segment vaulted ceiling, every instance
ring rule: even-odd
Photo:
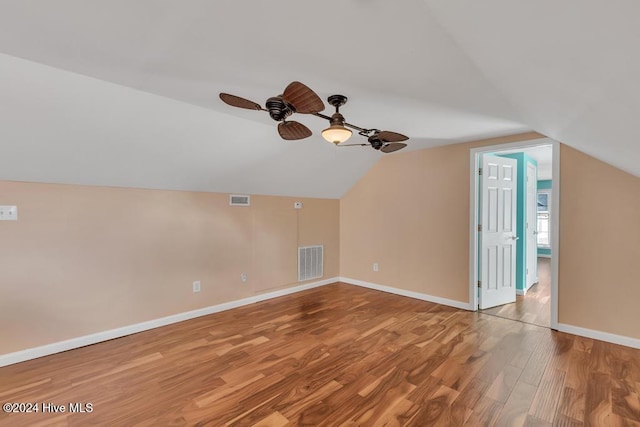
[[[330,0],[322,2],[275,0],[268,2],[171,0],[105,1],[0,1],[0,179],[153,188],[340,198],[383,154],[366,147],[334,147],[319,135],[328,122],[313,116],[295,116],[315,133],[302,141],[284,141],[277,136],[276,125],[265,113],[232,108],[219,101],[218,92],[232,93],[262,103],[296,79],[308,85],[324,99],[335,92],[350,97],[341,111],[350,122],[360,126],[400,132],[410,137],[408,150],[534,130],[575,147],[631,173],[640,176],[640,129],[633,124],[640,111],[639,3],[635,0],[604,2],[592,0],[517,2],[506,0],[465,1],[435,0],[392,2],[380,0]]]

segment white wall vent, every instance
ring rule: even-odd
[[[298,249],[298,281],[302,281],[319,278],[323,277],[323,246],[321,245],[314,246],[300,247]]]
[[[230,195],[230,205],[233,206],[250,206],[250,196],[248,195]]]

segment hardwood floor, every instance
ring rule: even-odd
[[[545,327],[550,327],[550,300],[551,278],[551,260],[547,258],[538,258],[538,283],[532,286],[525,296],[516,295],[516,302],[488,309],[482,310],[483,314],[484,313]]]
[[[536,425],[545,426],[640,426],[640,350],[633,349],[556,332],[541,327],[338,283],[7,367],[0,368],[0,402],[24,402],[66,405],[70,402],[92,403],[92,413],[62,413],[0,414],[0,426],[53,425],[157,426],[180,425],[333,426],[337,425],[486,426]]]

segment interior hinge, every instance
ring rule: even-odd
[[[478,173],[478,175],[482,176],[483,172],[483,169],[481,168],[479,168]]]
[[[482,225],[480,224],[478,224],[477,229],[478,232],[481,232],[482,230]]]
[[[481,286],[481,281],[478,281],[477,284],[478,288],[482,287]]]

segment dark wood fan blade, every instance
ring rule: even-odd
[[[404,141],[410,139],[406,136],[395,132],[386,131],[382,131],[377,135],[380,140],[386,142],[397,142]]]
[[[286,140],[297,140],[306,138],[312,135],[312,133],[310,129],[304,125],[298,122],[292,121],[288,121],[284,122],[280,122],[278,126],[278,131],[281,137]]]
[[[322,101],[316,93],[305,85],[299,82],[295,81],[287,86],[282,96],[284,101],[288,103],[294,107],[297,113],[306,114],[310,114],[317,113],[325,109],[324,103]]]
[[[385,153],[391,153],[399,150],[407,146],[407,144],[403,143],[392,142],[387,144],[383,146],[380,150],[381,151]]]
[[[221,100],[227,104],[235,107],[253,110],[262,110],[262,107],[258,104],[252,101],[233,95],[225,93],[220,93],[219,96]]]

